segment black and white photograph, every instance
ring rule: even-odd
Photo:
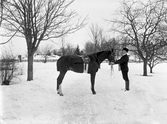
[[[0,0],[0,124],[167,124],[167,0]]]

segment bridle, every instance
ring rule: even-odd
[[[112,63],[111,65],[111,62],[115,62],[115,56],[114,49],[111,49],[111,53],[109,57],[109,58],[113,58],[109,60],[110,70],[111,68],[110,76],[113,77],[114,75],[114,68]]]
[[[112,49],[110,50],[111,54],[109,56],[109,62],[114,62],[115,60],[115,58],[114,49]]]

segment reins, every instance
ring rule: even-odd
[[[113,64],[110,63],[109,66],[110,64],[110,71],[111,69],[110,74],[111,78],[114,78],[114,69]],[[112,48],[111,52],[115,51],[113,50]]]
[[[114,68],[112,64],[110,64],[110,70],[111,68],[110,74],[111,78],[114,78]]]

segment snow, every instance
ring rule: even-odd
[[[129,65],[130,91],[126,92],[124,90],[124,82],[120,71],[118,71],[118,65],[114,65],[114,73],[110,76],[110,66],[106,63],[101,63],[101,68],[98,72],[96,76],[96,80],[95,89],[97,93],[96,95],[92,95],[90,88],[91,85],[90,80],[90,75],[84,73],[84,74],[75,73],[71,71],[68,71],[63,81],[62,88],[64,95],[63,97],[59,96],[56,91],[56,79],[59,73],[56,70],[56,63],[40,63],[34,62],[34,81],[26,81],[26,62],[24,71],[25,69],[24,75],[20,76],[16,83],[12,85],[8,86],[1,86],[1,107],[2,111],[1,116],[1,123],[4,124],[167,124],[167,77],[167,69],[163,69],[167,66],[167,63],[160,64],[156,66],[154,70],[155,74],[150,74],[147,77],[141,76],[142,72],[142,63],[130,63]]]

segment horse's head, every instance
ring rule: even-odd
[[[109,62],[115,62],[115,54],[114,49],[113,49],[109,51],[109,55],[108,58]]]

